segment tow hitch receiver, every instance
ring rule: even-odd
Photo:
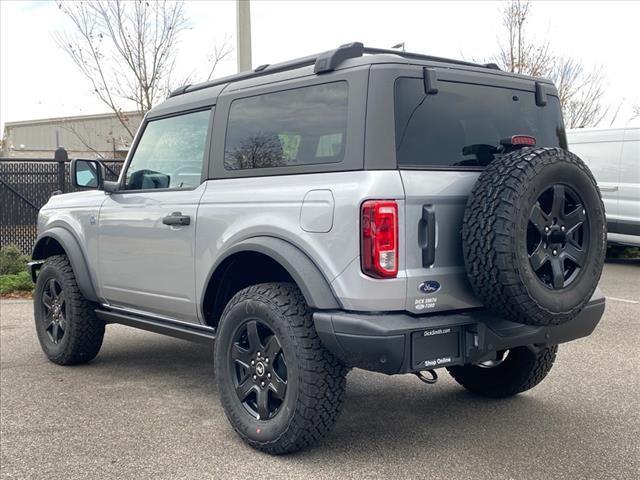
[[[418,379],[427,384],[434,384],[438,381],[438,376],[435,370],[431,369],[432,370],[426,370],[418,372],[415,372],[415,374],[418,378]]]

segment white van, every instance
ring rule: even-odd
[[[587,163],[596,178],[605,205],[608,233],[608,241],[615,244],[640,246],[640,126],[631,128],[599,129],[579,129],[567,131],[569,150],[575,153]]]

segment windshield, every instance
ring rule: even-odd
[[[438,81],[438,94],[425,96],[422,78],[399,78],[395,85],[395,127],[397,164],[402,167],[443,167],[476,168],[486,166],[495,156],[500,154],[500,149],[496,149],[501,140],[516,135],[527,135],[535,137],[537,146],[567,147],[558,98],[548,94],[546,107],[536,106],[534,92],[487,86],[443,81]]]

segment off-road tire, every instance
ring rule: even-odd
[[[214,350],[214,366],[217,385],[223,408],[232,426],[241,438],[252,447],[271,454],[283,454],[296,451],[318,442],[333,426],[344,402],[347,370],[339,360],[323,347],[315,330],[313,320],[304,298],[296,286],[288,283],[266,283],[251,286],[240,291],[230,300],[222,315]],[[281,343],[288,371],[287,391],[282,406],[272,419],[260,420],[249,414],[236,394],[229,359],[235,332],[249,316],[267,323]]]
[[[469,280],[474,291],[486,307],[498,315],[515,322],[539,326],[558,325],[575,317],[583,308],[594,293],[602,271],[606,249],[606,225],[603,204],[594,178],[586,165],[574,154],[559,148],[525,148],[495,159],[478,178],[467,201],[462,230],[463,254]],[[583,265],[568,285],[551,289],[540,280],[532,266],[527,248],[527,236],[532,209],[548,186],[561,185],[576,192],[581,197],[585,219],[581,232],[588,246],[583,252]],[[545,252],[545,259],[550,259],[551,252]]]
[[[34,313],[37,336],[43,351],[51,362],[61,365],[69,365],[87,363],[96,357],[102,345],[105,329],[105,323],[96,317],[94,310],[96,305],[85,299],[79,288],[71,265],[66,255],[57,255],[47,258],[38,275],[34,293]],[[55,279],[64,291],[65,327],[64,334],[58,343],[54,344],[47,334],[45,328],[45,309],[42,300],[44,290],[51,279]]]
[[[539,384],[547,375],[551,369],[555,360],[557,352],[557,346],[551,346],[535,352],[526,347],[518,347],[509,351],[507,356],[502,363],[490,369],[475,365],[454,366],[447,369],[456,382],[475,394],[495,398],[509,397],[528,390]]]

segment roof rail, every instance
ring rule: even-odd
[[[400,56],[404,58],[412,59],[433,61],[468,66],[486,68],[501,70],[496,63],[490,63],[482,64],[460,60],[452,59],[447,58],[401,51],[388,49],[371,48],[367,47],[363,49],[365,54],[391,54]]]
[[[361,57],[365,52],[364,45],[360,42],[353,42],[355,43],[345,44],[334,50],[322,53],[323,54],[318,55],[314,67],[314,74],[322,73],[334,70],[338,65],[347,59]]]
[[[410,59],[425,60],[461,65],[485,68],[500,69],[497,65],[492,63],[480,64],[458,60],[387,49],[365,47],[360,41],[342,45],[336,49],[310,56],[300,58],[289,61],[271,65],[267,64],[261,65],[252,71],[244,72],[193,85],[185,85],[171,92],[169,98],[186,93],[224,84],[263,76],[308,66],[314,65],[314,73],[319,74],[335,70],[342,62],[350,58],[356,58],[368,54],[391,54]]]
[[[177,96],[185,93],[203,89],[215,86],[247,79],[254,78],[266,75],[299,68],[315,64],[317,56],[313,56],[305,57],[277,64],[269,65],[261,65],[252,71],[242,72],[237,74],[219,78],[214,80],[193,85],[187,85],[179,88],[171,92],[169,97]]]

